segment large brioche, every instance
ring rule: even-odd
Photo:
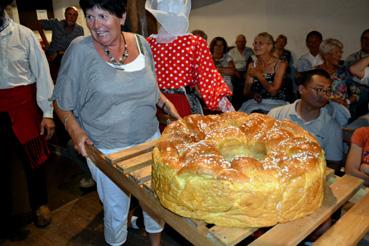
[[[326,165],[323,151],[314,137],[297,125],[289,121],[279,121],[263,114],[254,114],[248,115],[238,112],[232,112],[219,115],[202,116],[198,115],[188,116],[169,125],[164,131],[158,144],[153,151],[153,161],[152,186],[162,205],[168,209],[182,216],[205,220],[206,222],[222,226],[239,227],[257,227],[268,226],[293,220],[311,213],[322,205],[324,192],[325,169]]]

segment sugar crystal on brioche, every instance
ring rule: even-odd
[[[289,121],[280,121],[263,114],[247,114],[239,112],[230,112],[217,115],[202,116],[198,115],[190,115],[167,126],[153,152],[153,159],[152,186],[162,205],[173,212],[183,216],[202,220],[216,225],[234,227],[256,227],[269,226],[290,221],[312,213],[322,205],[324,193],[325,167],[324,153],[316,139],[299,126]]]

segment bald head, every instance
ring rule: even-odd
[[[245,36],[243,34],[239,34],[236,39],[236,42],[235,43],[237,47],[239,50],[243,50],[245,48],[246,44],[247,41]]]

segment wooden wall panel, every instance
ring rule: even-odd
[[[157,23],[155,19],[149,12],[145,10],[145,0],[128,0],[127,7],[128,7],[127,14],[127,18],[129,18],[130,28],[132,32],[138,33],[147,36],[153,33],[157,33]]]
[[[19,15],[20,24],[21,24],[28,27],[33,30],[37,30],[37,16],[36,11],[37,9],[42,10],[47,10],[48,15],[49,19],[54,17],[52,0],[18,0],[16,1]]]

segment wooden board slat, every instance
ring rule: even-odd
[[[326,169],[325,176],[326,174],[326,178],[328,178],[334,176],[335,176],[334,170],[330,168],[327,167]]]
[[[259,228],[237,228],[225,227],[215,226],[210,229],[210,230],[214,235],[216,237],[226,245],[234,245],[240,242],[244,239],[249,236]]]
[[[189,218],[183,217],[184,220],[188,223],[194,226],[197,230],[199,234],[199,235],[204,236],[210,235],[209,233],[209,229],[207,227],[207,223],[203,221]]]
[[[147,181],[143,184],[146,190],[150,192],[153,192],[151,184],[151,179]]]
[[[356,204],[341,217],[337,222],[314,243],[314,245],[322,246],[329,245],[340,245],[344,246],[349,245],[355,245],[368,233],[369,229],[369,194],[368,194]]]
[[[191,223],[195,226],[199,228],[200,227],[206,227],[207,223],[203,221],[189,218],[183,218],[187,221],[189,222],[187,223]]]
[[[369,193],[369,188],[368,188],[364,186],[362,187],[361,187],[349,201],[353,203],[357,203],[358,202]]]
[[[147,152],[137,156],[133,156],[129,159],[115,162],[115,166],[123,173],[125,174],[133,172],[139,169],[143,168],[147,166],[151,166],[152,164],[152,156],[151,152]]]
[[[134,181],[136,181],[138,185],[141,185],[145,183],[146,181],[151,180],[151,173],[152,169],[151,166],[145,166],[145,167],[134,171],[129,174],[129,177],[134,179]]]
[[[86,143],[85,148],[86,146],[86,151],[88,155],[89,158],[93,160],[99,160],[108,164],[112,165],[112,162],[110,158],[109,158],[100,151],[95,147],[92,145],[87,145]]]
[[[336,182],[331,185],[327,190],[323,204],[316,212],[311,215],[304,217],[300,219],[283,224],[279,224],[275,226],[267,232],[250,244],[251,245],[296,245],[309,235],[313,231],[326,220],[340,207],[358,190],[362,183],[362,180],[352,176],[346,175],[341,178],[337,178]]]
[[[144,153],[151,152],[152,150],[158,142],[160,140],[155,140],[147,142],[137,145],[131,148],[130,148],[111,154],[105,156],[110,159],[112,163],[114,163],[126,160],[136,156],[140,155]]]

